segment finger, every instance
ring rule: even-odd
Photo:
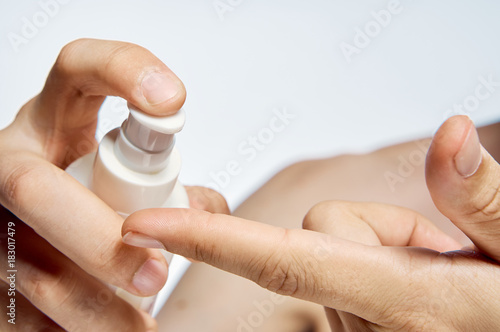
[[[10,140],[19,148],[25,148],[40,154],[52,162],[63,166],[68,164],[68,160],[61,160],[68,152],[76,155],[72,159],[91,151],[95,142],[93,138],[97,122],[97,113],[106,95],[123,97],[143,111],[152,115],[168,115],[177,112],[184,102],[186,94],[183,84],[165,64],[147,50],[137,45],[122,42],[88,39],[81,39],[64,46],[48,77],[46,84],[42,92],[22,109],[16,120],[4,138],[6,140],[16,135],[17,140]],[[47,144],[52,144],[51,149],[47,149]],[[17,129],[21,129],[21,136]]]
[[[34,233],[32,229],[20,222],[16,225],[14,238],[16,243],[14,266],[7,265],[8,258],[6,241],[2,237],[0,256],[0,278],[4,281],[9,283],[15,303],[20,305],[19,309],[23,310],[24,306],[22,296],[27,296],[31,304],[66,330],[73,331],[77,330],[88,331],[94,330],[109,331],[113,330],[126,331],[143,331],[155,329],[155,322],[151,317],[143,315],[126,302],[115,295],[107,286],[88,274]],[[49,320],[45,318],[39,313],[26,319],[18,311],[17,316],[18,327],[37,318],[44,324]],[[29,307],[30,313],[36,310]]]
[[[440,251],[460,250],[460,244],[441,231],[437,227],[424,217],[412,210],[391,205],[375,203],[368,203],[340,201],[327,201],[315,205],[307,214],[303,222],[303,228],[335,236],[344,239],[368,245],[401,246],[418,246]],[[325,308],[332,331],[356,331],[369,330],[367,322],[350,313],[331,309]]]
[[[304,219],[303,228],[331,235],[340,238],[368,245],[399,246],[408,246],[423,247],[439,251],[459,250],[461,245],[436,227],[431,221],[413,210],[386,204],[342,201],[327,201],[318,204],[311,209]]]
[[[407,289],[413,278],[403,272],[407,269],[402,267],[408,263],[408,255],[394,253],[388,247],[368,247],[348,241],[337,239],[324,234],[302,230],[288,230],[225,215],[217,215],[191,209],[155,209],[139,211],[127,218],[122,229],[122,234],[126,234],[127,243],[134,245],[154,245],[160,243],[169,251],[204,262],[254,281],[261,286],[275,292],[311,301],[341,310],[356,313],[372,319],[378,318],[370,314],[383,311],[386,306],[403,296],[401,290]],[[372,313],[365,313],[367,305],[373,309]],[[140,241],[131,241],[136,235]]]
[[[0,321],[0,330],[5,332],[24,331],[35,331],[60,332],[64,331],[63,329],[29,302],[22,294],[16,292],[15,296],[7,296],[10,292],[10,286],[4,282],[0,280],[0,291],[2,302],[6,304],[6,315]]]
[[[186,190],[188,194],[189,200],[189,206],[192,208],[209,212],[214,213],[230,214],[229,208],[225,199],[221,194],[214,190],[209,188],[198,186],[185,186]],[[197,263],[197,261],[193,259],[188,258],[189,261],[193,263]]]
[[[150,115],[164,115],[173,114],[180,109],[185,100],[186,92],[181,80],[159,59],[146,49],[134,44],[118,41],[90,39],[79,39],[68,44],[62,49],[49,75],[45,86],[42,92],[40,105],[42,112],[36,115],[41,119],[44,114],[52,118],[59,117],[73,124],[72,120],[77,120],[96,109],[89,110],[84,108],[86,102],[94,107],[96,98],[111,95],[122,97]],[[62,105],[58,102],[61,98],[68,99],[77,109],[67,107],[71,105]],[[51,106],[59,106],[54,111],[47,110]],[[60,109],[63,114],[57,114]]]
[[[213,213],[230,214],[229,208],[225,199],[221,194],[216,191],[209,188],[197,186],[188,186],[185,187],[188,194],[190,204],[189,205],[190,207],[195,209],[207,211]]]
[[[24,152],[17,152],[0,157],[0,182],[3,187],[0,191],[0,202],[19,218],[23,220],[41,236],[89,273],[104,281],[124,289],[134,294],[145,296],[156,294],[166,282],[168,271],[167,264],[161,253],[155,250],[143,250],[125,245],[121,240],[120,231],[123,219],[100,199],[62,170],[32,154]]]
[[[44,160],[64,166],[79,156],[91,150],[95,146],[94,133],[97,117],[97,111],[105,95],[112,94],[122,96],[150,114],[168,114],[177,111],[184,101],[185,91],[183,85],[164,64],[145,49],[128,43],[94,40],[80,40],[69,44],[63,49],[50,74],[45,87],[41,94],[26,105],[13,125],[0,133],[0,183],[2,190],[0,194],[0,203],[24,220],[42,236],[89,272],[103,280],[114,284],[136,294],[151,295],[157,292],[166,281],[167,267],[161,254],[150,251],[133,250],[122,243],[119,233],[122,220],[100,200],[70,177]],[[170,97],[161,102],[161,95]],[[80,150],[81,143],[89,148]]]
[[[456,116],[447,120],[441,127],[435,135],[428,153],[426,164],[426,176],[427,184],[433,200],[438,209],[455,223],[474,243],[483,252],[496,260],[500,260],[500,249],[498,245],[500,238],[500,197],[499,193],[500,183],[500,166],[480,145],[477,133],[471,120],[465,116]]]

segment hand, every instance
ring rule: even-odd
[[[136,310],[112,293],[104,283],[109,283],[141,296],[153,295],[161,289],[167,278],[167,264],[160,252],[155,250],[134,248],[121,243],[120,231],[123,220],[108,206],[62,170],[78,157],[95,149],[97,145],[94,139],[98,110],[107,95],[121,96],[151,115],[166,115],[175,113],[183,104],[186,93],[182,82],[157,58],[148,51],[136,45],[121,42],[94,40],[78,40],[64,47],[49,75],[43,91],[22,107],[14,122],[0,133],[0,217],[2,221],[0,258],[1,296],[3,303],[9,304],[10,298],[15,298],[16,325],[7,323],[8,315],[0,321],[0,330],[37,330],[104,331],[135,331],[156,330],[156,324],[151,317]],[[225,212],[227,208],[223,199],[204,189],[189,188],[190,198],[195,207],[204,208],[216,212]],[[15,296],[8,296],[10,269],[8,262],[8,226],[15,231]]]
[[[477,247],[461,250],[459,243],[440,231],[428,220],[414,211],[397,207],[371,203],[327,202],[315,206],[306,216],[303,226],[306,230],[288,230],[242,219],[192,210],[158,209],[140,211],[130,216],[123,225],[122,234],[140,234],[162,243],[167,250],[202,261],[247,278],[272,291],[319,303],[327,307],[327,314],[333,330],[361,331],[366,330],[378,331],[397,330],[411,331],[434,330],[488,331],[500,329],[500,285],[497,281],[500,276],[498,243],[500,238],[499,210],[500,167],[480,145],[472,122],[465,117],[459,116],[447,121],[436,134],[428,154],[426,173],[429,190],[438,208],[469,236]]]

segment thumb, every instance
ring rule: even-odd
[[[500,260],[500,249],[498,245],[500,238],[500,198],[499,194],[500,182],[500,166],[480,144],[477,132],[471,120],[466,116],[456,116],[447,120],[440,128],[435,135],[428,153],[426,163],[426,182],[433,200],[438,209],[468,236],[480,250],[496,260]]]

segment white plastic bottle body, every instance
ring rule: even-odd
[[[114,149],[116,138],[119,133],[118,127],[106,135],[100,143],[98,151],[85,155],[74,162],[65,170],[86,187],[92,191],[119,214],[124,218],[136,211],[148,208],[189,208],[189,200],[185,189],[177,180],[181,164],[180,155],[174,147],[169,156],[164,169],[158,172],[149,174],[136,172],[124,166],[116,156]],[[154,307],[156,296],[146,297],[139,297],[131,294],[121,289],[116,289],[116,294],[129,302],[136,308],[152,313]],[[161,250],[169,263],[172,258],[172,254]]]

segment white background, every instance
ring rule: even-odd
[[[149,49],[167,64],[184,82],[189,93],[185,107],[188,116],[185,129],[178,137],[178,146],[183,156],[182,181],[188,184],[206,184],[213,181],[209,174],[221,172],[233,159],[238,163],[240,174],[230,177],[230,183],[219,186],[233,208],[278,170],[298,160],[330,156],[341,153],[365,152],[389,144],[431,135],[443,120],[447,110],[473,94],[481,76],[500,81],[500,2],[491,0],[401,1],[401,10],[349,64],[340,47],[342,42],[353,44],[357,28],[363,29],[374,20],[371,12],[387,8],[389,1],[265,0],[180,0],[114,1],[100,0],[72,1],[58,5],[52,16],[43,13],[43,4],[56,0],[28,1],[0,1],[0,127],[5,127],[24,103],[41,90],[45,79],[61,47],[72,40],[83,37],[123,40],[139,44]],[[296,116],[284,130],[278,134],[250,161],[238,150],[238,146],[265,129],[274,114],[272,109],[285,109]],[[500,88],[469,113],[477,124],[486,124],[500,118]],[[125,114],[118,99],[107,100],[100,119],[111,119],[117,127]],[[13,36],[22,37],[26,21],[39,25],[38,31],[27,38],[25,43],[16,46],[12,41]],[[232,10],[218,13],[215,5],[225,2]],[[109,129],[109,123],[99,133]]]

